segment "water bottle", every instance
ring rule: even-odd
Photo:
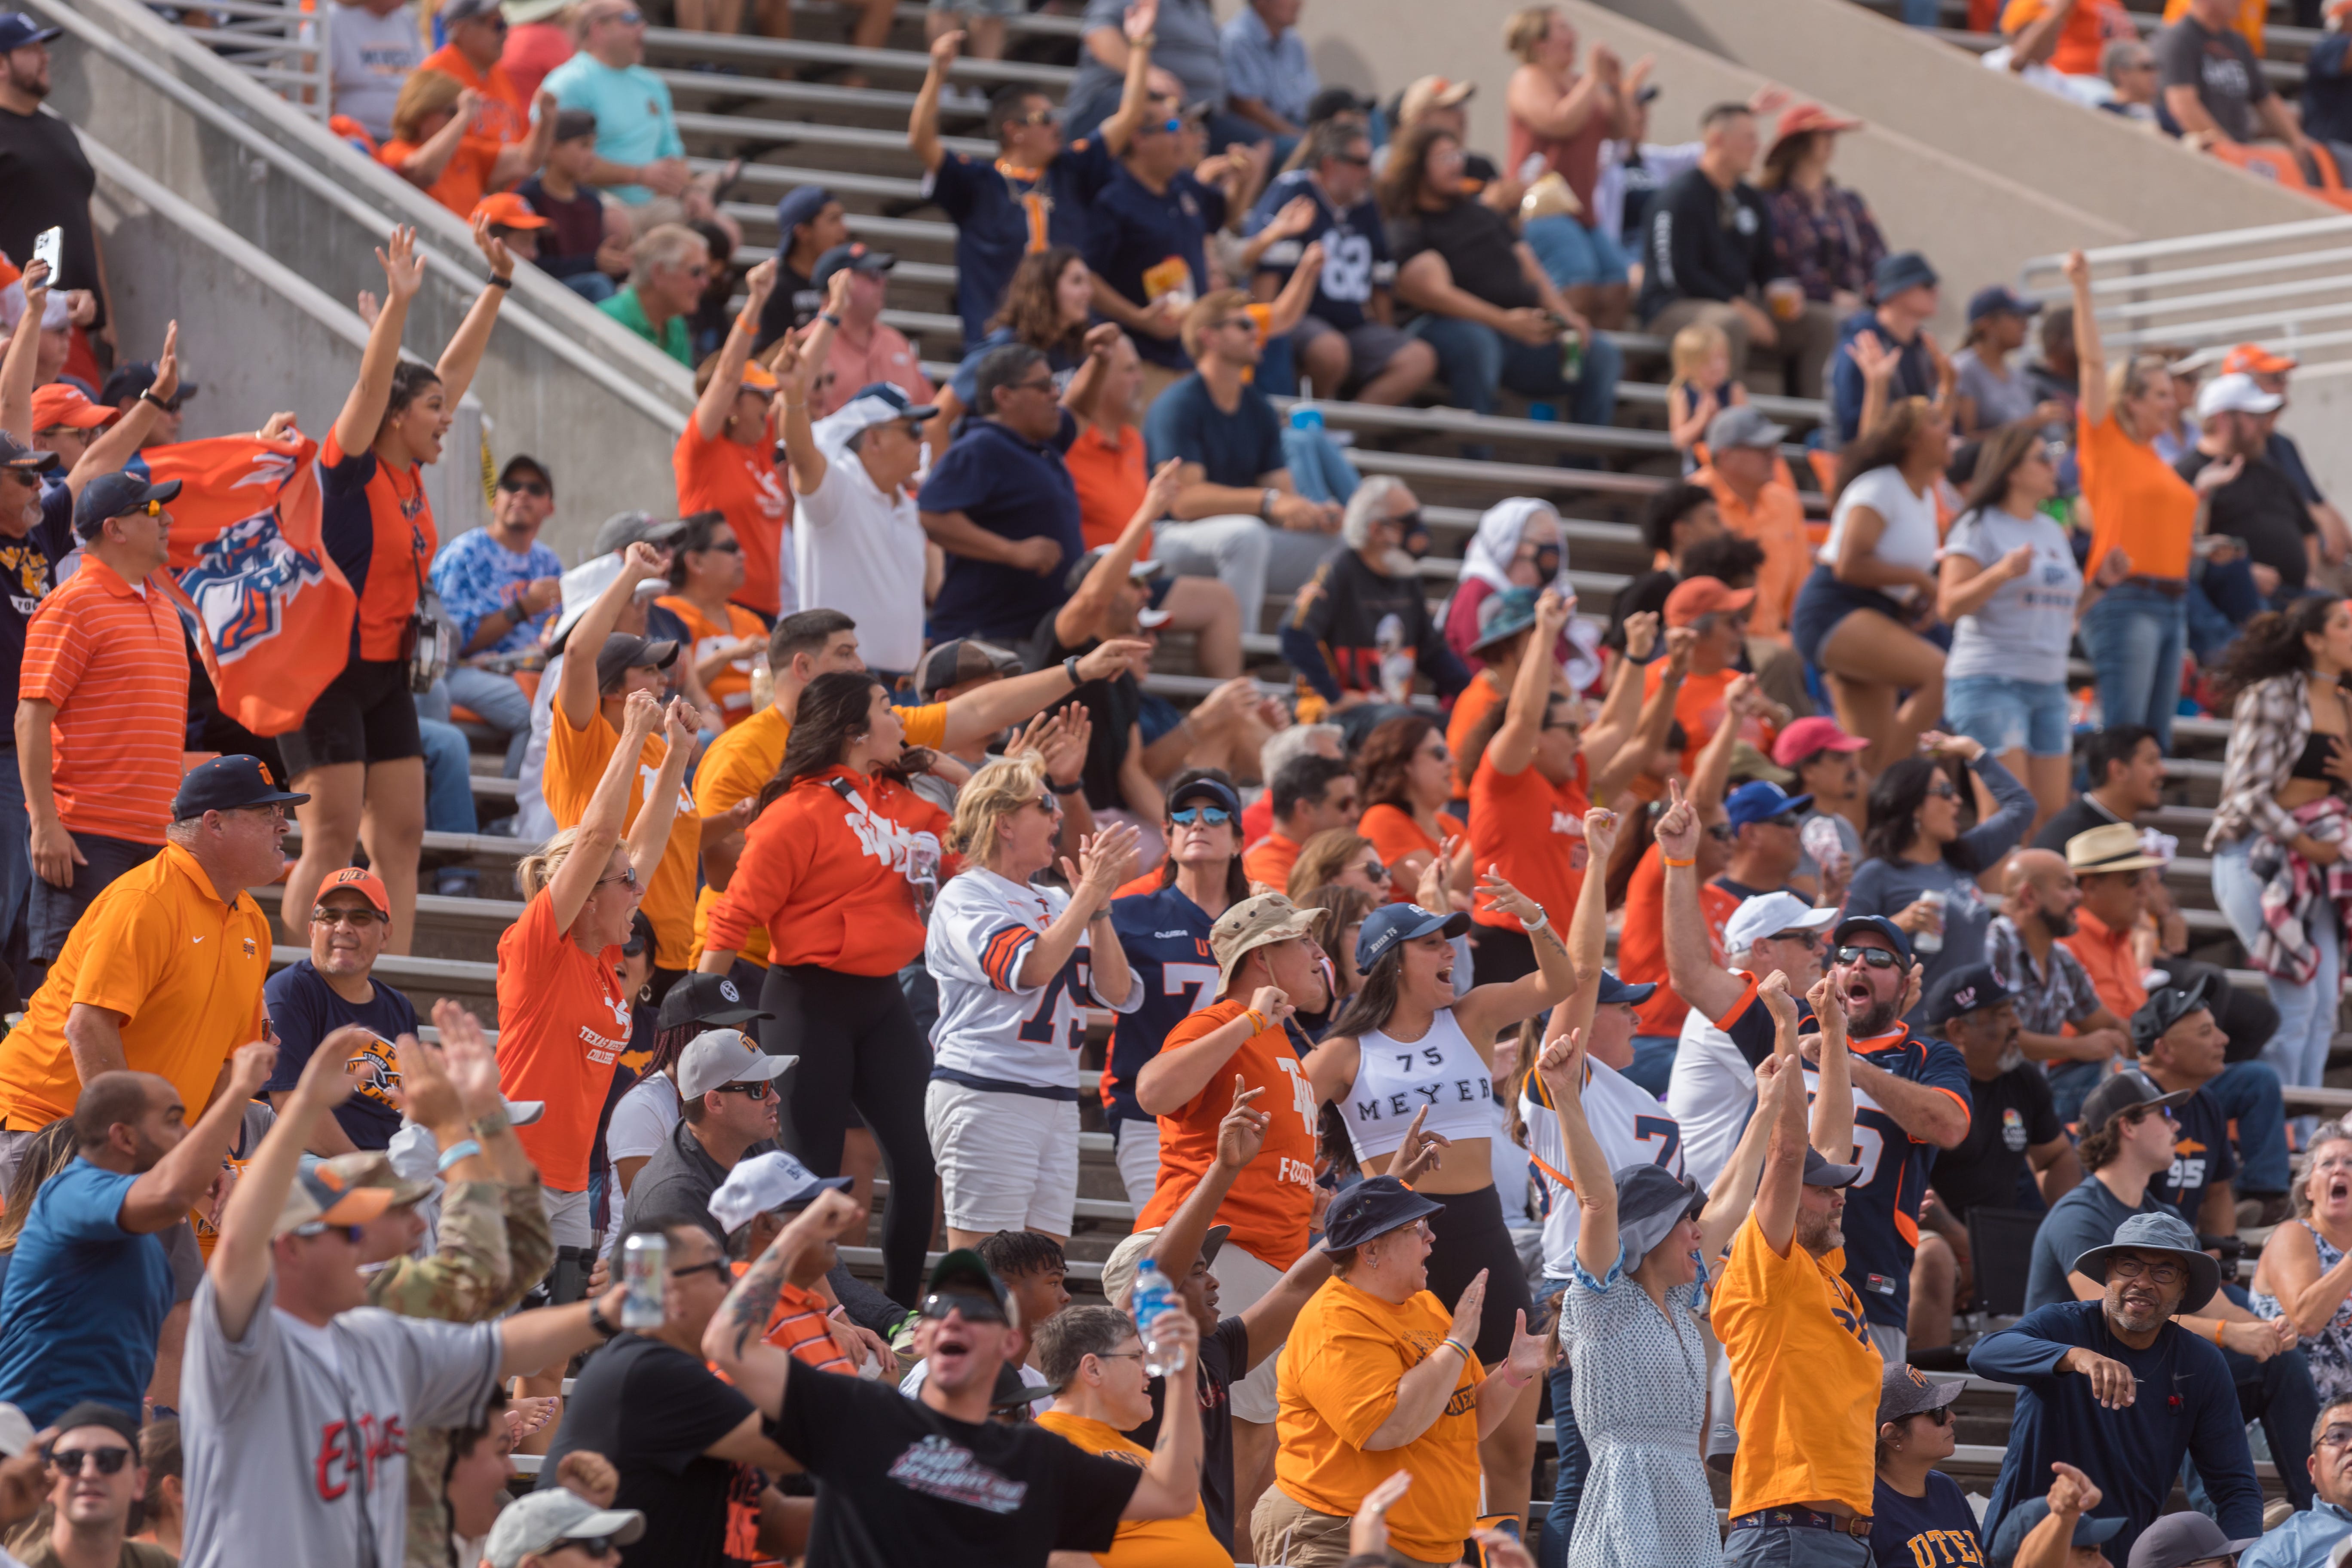
[[[1321,431],[1325,426],[1324,417],[1320,409],[1303,399],[1294,405],[1289,416],[1290,427],[1296,430],[1310,430]]]
[[[1573,383],[1580,378],[1584,356],[1580,335],[1574,328],[1563,328],[1559,336],[1560,353],[1560,374],[1563,381]]]
[[[1186,1363],[1185,1352],[1179,1347],[1163,1345],[1154,1325],[1166,1314],[1185,1310],[1176,1298],[1172,1286],[1149,1258],[1139,1264],[1131,1297],[1131,1311],[1142,1341],[1143,1353],[1142,1366],[1149,1376],[1166,1377],[1182,1371]]]
[[[1915,952],[1922,954],[1940,953],[1944,945],[1944,911],[1948,896],[1941,891],[1930,889],[1921,893],[1920,899],[1934,905],[1934,917],[1930,924],[1912,935],[1911,943]]]
[[[665,1319],[663,1298],[666,1276],[667,1239],[661,1233],[633,1234],[623,1242],[622,1276],[625,1292],[621,1313],[621,1325],[627,1330],[649,1331],[660,1328]]]

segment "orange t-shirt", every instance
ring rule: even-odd
[[[1244,874],[1253,882],[1263,883],[1277,891],[1285,890],[1303,846],[1276,832],[1260,840],[1244,855]]]
[[[719,510],[736,534],[744,554],[745,580],[734,596],[736,602],[772,616],[782,606],[782,585],[788,574],[782,563],[791,546],[788,526],[793,508],[788,489],[775,466],[772,445],[765,440],[747,446],[722,434],[706,442],[694,420],[689,419],[673,451],[674,478],[680,511]]]
[[[1135,1223],[1139,1230],[1165,1226],[1213,1163],[1220,1126],[1231,1109],[1235,1074],[1250,1088],[1265,1090],[1256,1103],[1270,1115],[1262,1151],[1237,1176],[1214,1219],[1232,1227],[1229,1240],[1270,1267],[1286,1270],[1306,1249],[1314,1194],[1318,1101],[1286,1032],[1277,1026],[1251,1037],[1186,1106],[1159,1118],[1160,1153],[1157,1188]],[[1247,997],[1223,999],[1191,1015],[1171,1028],[1160,1048],[1162,1053],[1190,1044],[1239,1018],[1247,1011]]]
[[[2264,55],[2264,31],[2268,10],[2268,0],[2239,0],[2238,13],[2230,25],[2243,36],[2258,58]],[[2168,0],[2161,18],[2167,26],[2177,22],[2188,12],[2189,0]],[[2106,4],[2116,5],[2120,10],[2119,0],[2105,0]],[[2096,74],[2095,60],[2087,74]],[[2072,68],[2059,65],[2061,70]]]
[[[438,543],[435,519],[422,482],[421,466],[414,465],[400,478],[371,451],[346,455],[331,429],[319,452],[330,549],[340,563],[362,558],[349,533],[362,525],[350,494],[351,481],[364,472],[362,487],[368,538],[355,627],[358,658],[373,662],[400,659],[407,627]]]
[[[1507,695],[1496,683],[1493,676],[1482,669],[1456,698],[1447,724],[1446,738],[1449,752],[1457,762],[1469,754],[1472,734],[1483,717],[1506,702]]]
[[[2150,444],[2131,439],[2112,412],[2096,426],[2078,416],[2081,489],[2093,511],[2094,534],[2088,559],[2095,570],[2113,546],[2120,545],[2130,558],[2133,574],[2185,581],[2189,574],[2197,501],[2194,488],[2158,456]]]
[[[2063,74],[2095,77],[2101,74],[2102,55],[2108,42],[2137,37],[2137,28],[2121,0],[2080,0],[2063,25],[2047,64]],[[2048,13],[2048,0],[2009,0],[2000,15],[1999,32],[2012,40],[2026,27]],[[2186,5],[2187,0],[2173,0],[2164,17],[2169,23]],[[2251,37],[2257,55],[2262,50],[2261,22],[2256,20]],[[2268,0],[2246,0],[2249,6],[2259,10]]]
[[[692,798],[681,786],[677,812],[661,861],[647,877],[641,907],[656,932],[656,965],[671,969],[688,968],[692,952],[693,913],[699,845],[699,823]],[[543,798],[561,828],[577,826],[621,737],[600,707],[584,731],[572,726],[560,701],[552,709],[542,784]],[[646,738],[627,800],[625,822],[634,824],[649,784],[656,780],[667,753],[667,744],[656,735]]]
[[[162,844],[181,777],[190,683],[185,635],[173,605],[151,584],[134,587],[94,554],[83,553],[80,570],[39,604],[27,624],[18,695],[54,705],[52,786],[60,822],[70,830],[148,844]]]
[[[542,889],[499,940],[497,981],[499,1026],[497,1048],[501,1090],[508,1099],[542,1100],[546,1110],[539,1121],[514,1131],[547,1186],[568,1193],[588,1188],[592,1146],[617,1060],[629,1043],[632,1008],[618,971],[624,956],[618,944],[592,956],[557,928],[550,893]]]
[[[1514,775],[1497,772],[1490,757],[1481,761],[1470,793],[1473,863],[1482,873],[1490,864],[1498,866],[1503,878],[1540,905],[1555,930],[1565,932],[1573,915],[1589,861],[1581,817],[1590,806],[1585,763],[1580,753],[1570,779],[1555,785],[1532,763]],[[1478,894],[1473,914],[1474,923],[1522,931],[1525,924],[1517,917],[1496,911],[1484,894]]]
[[[1232,1556],[1216,1539],[1206,1522],[1204,1503],[1196,1500],[1194,1509],[1183,1518],[1119,1522],[1110,1551],[1090,1554],[1099,1568],[1227,1568]],[[1083,1450],[1139,1469],[1148,1467],[1151,1452],[1102,1422],[1049,1408],[1034,1416],[1035,1424]]]
[[[1675,695],[1675,714],[1685,733],[1685,746],[1680,755],[1680,769],[1686,777],[1696,773],[1697,758],[1725,718],[1725,692],[1742,672],[1728,667],[1710,674],[1686,673]],[[1769,757],[1776,731],[1763,720],[1751,718],[1744,722],[1740,736]],[[1655,692],[1667,668],[1665,659],[1654,660],[1644,674],[1644,698]]]
[[[1371,842],[1384,861],[1392,870],[1401,859],[1417,853],[1435,857],[1444,847],[1423,830],[1409,811],[1391,805],[1380,804],[1364,809],[1356,831]],[[1411,903],[1417,889],[1417,878],[1398,874],[1392,877],[1391,902]]]
[[[1628,882],[1619,940],[1617,973],[1628,984],[1654,983],[1659,988],[1636,1009],[1637,1031],[1643,1035],[1677,1035],[1689,1007],[1670,986],[1664,953],[1664,867],[1660,850],[1654,842],[1644,852]],[[1706,925],[1712,961],[1719,967],[1725,963],[1723,924],[1740,901],[1736,896],[1708,882],[1699,888],[1700,905]]]
[[[844,973],[876,976],[896,973],[923,950],[926,932],[915,889],[921,884],[927,895],[953,873],[940,849],[950,818],[930,801],[888,780],[839,766],[797,783],[753,819],[728,889],[711,907],[706,927],[706,946],[740,953],[744,936],[753,926],[766,926],[773,964],[817,964]]]
[[[500,146],[526,140],[530,132],[530,102],[499,63],[494,63],[486,73],[478,70],[452,43],[431,53],[419,68],[436,70],[451,76],[480,95],[481,102],[465,134],[464,142],[486,147],[492,163]]]
[[[445,163],[439,175],[422,190],[450,211],[467,217],[488,190],[499,150],[497,145],[467,135]],[[403,165],[420,150],[422,143],[394,139],[377,148],[377,160],[406,179]]]
[[[1395,1306],[1337,1277],[1325,1282],[1302,1308],[1279,1355],[1276,1484],[1286,1496],[1313,1510],[1344,1517],[1355,1513],[1369,1492],[1399,1469],[1411,1471],[1413,1483],[1386,1515],[1391,1546],[1418,1562],[1444,1562],[1455,1555],[1476,1520],[1480,1492],[1476,1392],[1486,1373],[1475,1358],[1439,1349],[1451,1330],[1452,1311],[1427,1289]],[[1395,1410],[1399,1381],[1434,1352],[1459,1363],[1453,1394],[1436,1419],[1418,1438],[1397,1447],[1374,1452],[1363,1446]]]
[[[760,639],[764,646],[768,629],[756,615],[736,605],[726,605],[727,624],[721,626],[683,596],[664,595],[655,602],[679,618],[693,639],[685,655],[697,664],[724,646],[751,638]],[[751,687],[754,658],[746,656],[731,661],[702,683],[707,693],[720,709],[730,729],[753,715]]]
[[[124,1016],[120,1031],[127,1067],[164,1077],[179,1092],[191,1126],[210,1101],[221,1068],[237,1047],[262,1037],[266,1016],[263,991],[271,951],[269,923],[248,891],[226,905],[193,854],[168,842],[155,857],[108,884],[75,925],[17,1026],[0,1044],[0,1123],[16,1131],[35,1130],[72,1114],[82,1086],[64,1032],[71,1007],[84,1004]]]
[[[1087,549],[1112,547],[1142,504],[1149,485],[1144,437],[1134,426],[1123,426],[1116,442],[1106,440],[1095,425],[1083,425],[1064,460],[1079,499],[1081,534]],[[1150,559],[1152,537],[1147,529],[1138,559]]]
[[[1752,508],[1710,468],[1701,468],[1691,476],[1691,482],[1706,486],[1715,497],[1721,520],[1729,531],[1761,546],[1766,556],[1759,573],[1750,620],[1750,632],[1786,643],[1797,597],[1814,563],[1813,547],[1809,541],[1802,505],[1792,487],[1776,478],[1764,482]]]
[[[1817,1258],[1791,1240],[1785,1257],[1774,1253],[1752,1215],[1738,1231],[1712,1309],[1712,1323],[1727,1352],[1738,1414],[1739,1443],[1732,1475],[1730,1512],[1735,1516],[1798,1503],[1834,1502],[1865,1518],[1873,1511],[1874,1418],[1884,1367],[1859,1297],[1843,1277],[1843,1248]]]

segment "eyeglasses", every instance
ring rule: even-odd
[[[1225,825],[1233,820],[1233,815],[1221,806],[1197,806],[1171,810],[1169,815],[1170,822],[1181,826],[1190,826],[1197,825],[1217,826]]]
[[[1858,963],[1876,970],[1891,970],[1898,967],[1902,962],[1895,952],[1880,948],[1867,948],[1848,944],[1837,947],[1832,954],[1835,963],[1851,965]]]
[[[1781,932],[1768,940],[1793,944],[1809,952],[1817,951],[1822,942],[1822,934],[1815,931],[1798,930]]]
[[[1352,167],[1370,168],[1372,160],[1368,156],[1359,156],[1345,153],[1330,154],[1331,161]]]
[[[740,553],[741,549],[740,542],[733,540],[716,542],[703,548],[705,552],[720,552]]]
[[[596,1560],[617,1556],[619,1549],[616,1538],[612,1536],[565,1539],[555,1543],[557,1550],[568,1549],[579,1551]]]
[[[1793,829],[1801,826],[1801,818],[1798,813],[1791,811],[1786,811],[1777,816],[1761,820],[1766,825]]]
[[[1717,841],[1727,843],[1733,842],[1736,838],[1737,830],[1728,823],[1711,825],[1706,830],[1707,835]]]
[[[673,1280],[705,1272],[714,1273],[723,1278],[729,1273],[730,1265],[728,1259],[721,1258],[700,1264],[672,1268],[667,1270],[667,1278]]]
[[[1391,880],[1391,873],[1378,858],[1371,858],[1363,863],[1360,868],[1364,876],[1369,879],[1375,882],[1385,882]]]
[[[641,884],[634,867],[625,868],[619,875],[600,879],[594,886],[600,888],[605,885],[617,882],[633,890],[637,890]]]
[[[625,26],[637,26],[645,24],[646,18],[641,12],[634,10],[609,14],[599,19],[606,21],[617,22]]]
[[[1055,385],[1055,378],[1050,374],[1044,377],[1022,381],[1012,384],[1005,389],[1023,392],[1053,392]]]
[[[1134,1351],[1112,1352],[1089,1352],[1096,1360],[1132,1359],[1140,1360],[1145,1352],[1139,1349]]]
[[[1928,787],[1927,794],[1934,798],[1956,800],[1958,795],[1958,790],[1948,780],[1938,778]]]
[[[1019,117],[1013,122],[1036,127],[1058,124],[1063,117],[1060,110],[1049,107],[1033,111]]]
[[[2326,1428],[2318,1440],[2317,1447],[2324,1448],[2339,1448],[2352,1444],[2352,1425],[2336,1424]]]
[[[765,1080],[750,1081],[721,1085],[715,1092],[739,1094],[752,1101],[762,1101],[769,1098],[773,1087],[772,1082]]]
[[[2122,1113],[2127,1126],[2137,1127],[2151,1116],[2160,1116],[2167,1123],[2177,1123],[2178,1119],[2171,1107],[2152,1107],[2137,1109]]]
[[[99,1475],[113,1476],[121,1472],[133,1457],[131,1447],[108,1446],[91,1449],[54,1449],[49,1456],[49,1463],[62,1474],[71,1476],[80,1474],[85,1460],[90,1461]]]
[[[387,919],[372,908],[320,906],[313,909],[310,919],[312,924],[331,927],[348,925],[357,930]]]
[[[2126,1254],[2110,1258],[2106,1270],[2111,1277],[2126,1279],[2145,1278],[2158,1286],[2169,1286],[2184,1282],[2188,1277],[2187,1266],[2168,1260],[2152,1262]]]
[[[113,520],[121,520],[142,515],[151,518],[159,518],[163,515],[164,502],[151,499],[140,506],[114,514]]]
[[[500,484],[499,489],[504,491],[524,494],[544,500],[551,495],[551,488],[544,482],[533,480],[509,481]]]
[[[919,1316],[929,1321],[943,1321],[951,1313],[959,1313],[968,1321],[1005,1324],[1008,1320],[1003,1308],[992,1297],[958,1292],[940,1292],[927,1295],[919,1306]]]

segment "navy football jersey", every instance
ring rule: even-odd
[[[1171,1030],[1185,1017],[1217,1000],[1218,967],[1208,942],[1213,919],[1172,883],[1156,892],[1116,900],[1109,908],[1113,925],[1125,952],[1140,1002],[1135,1011],[1116,1017],[1110,1046],[1109,1069],[1103,1078],[1103,1100],[1109,1121],[1150,1120],[1136,1101],[1136,1081],[1143,1067],[1157,1056]]]
[[[1307,170],[1285,173],[1271,183],[1245,221],[1246,232],[1255,236],[1290,201],[1303,196],[1314,203],[1317,210],[1313,222],[1304,232],[1267,247],[1257,267],[1286,282],[1307,245],[1320,243],[1326,256],[1308,313],[1344,331],[1365,323],[1375,290],[1393,285],[1395,271],[1377,205],[1369,195],[1354,208],[1336,211]]]

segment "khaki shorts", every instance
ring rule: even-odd
[[[1350,1518],[1318,1512],[1297,1502],[1276,1485],[1268,1487],[1260,1498],[1252,1519],[1252,1543],[1259,1568],[1340,1568],[1349,1561]],[[1449,1568],[1444,1564],[1410,1557],[1390,1547],[1385,1553],[1390,1568]]]
[[[1219,1253],[1211,1271],[1219,1282],[1219,1317],[1236,1316],[1276,1289],[1284,1273],[1236,1245],[1228,1243]],[[1278,1415],[1276,1369],[1281,1354],[1278,1349],[1266,1356],[1246,1377],[1234,1381],[1229,1389],[1232,1418],[1271,1426]]]

